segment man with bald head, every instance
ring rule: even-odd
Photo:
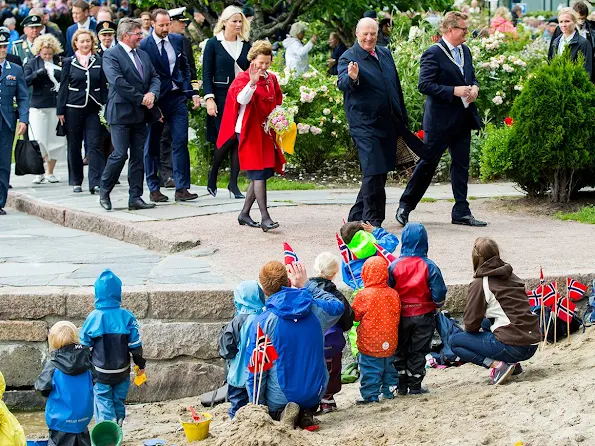
[[[338,67],[338,87],[344,92],[344,105],[351,135],[357,147],[362,171],[362,183],[356,202],[350,211],[348,221],[366,221],[379,228],[385,218],[386,193],[385,186],[388,172],[394,170],[396,162],[397,137],[408,132],[407,128],[408,118],[398,74],[389,49],[377,46],[378,24],[374,19],[365,17],[359,21],[356,30],[357,42],[340,57]]]

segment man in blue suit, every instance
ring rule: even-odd
[[[83,0],[76,1],[72,7],[72,18],[75,23],[68,28],[66,32],[66,56],[69,57],[73,56],[74,52],[72,46],[72,38],[78,29],[86,29],[95,32],[97,23],[94,17],[90,17],[89,5],[90,4]]]
[[[7,30],[1,30],[0,35],[0,158],[0,215],[6,215],[4,208],[6,204],[9,185],[13,143],[16,129],[17,135],[21,136],[26,132],[29,118],[29,99],[27,86],[24,76],[23,69],[19,66],[6,60],[10,34]],[[16,123],[16,116],[13,103],[16,99],[19,116],[19,124]]]
[[[192,97],[195,109],[200,105],[199,96],[194,93],[191,84],[191,78],[189,64],[183,49],[182,35],[168,33],[171,21],[168,11],[161,9],[155,9],[151,15],[153,32],[141,42],[140,48],[148,54],[159,76],[161,84],[158,106],[162,111],[164,119],[151,124],[148,131],[148,136],[145,146],[145,165],[147,185],[150,191],[150,199],[154,202],[163,202],[168,201],[168,197],[160,192],[160,180],[159,176],[161,137],[165,121],[170,125],[172,140],[171,148],[173,167],[174,180],[176,186],[175,201],[187,201],[197,199],[198,195],[187,191],[190,187],[190,161],[188,149],[188,110],[185,102]]]
[[[110,194],[117,181],[126,162],[128,149],[130,149],[129,171],[128,175],[129,187],[129,198],[128,209],[133,210],[146,209],[156,207],[151,203],[145,203],[142,198],[143,190],[143,150],[147,136],[147,123],[162,118],[160,112],[155,106],[160,90],[160,81],[148,55],[138,47],[143,35],[140,27],[140,23],[132,19],[125,18],[119,22],[117,32],[118,44],[103,53],[103,67],[109,86],[108,101],[106,107],[106,120],[110,126],[112,143],[114,148],[108,159],[102,176],[100,188],[100,205],[107,210],[112,210]]]
[[[397,221],[403,226],[407,224],[410,212],[415,209],[430,184],[441,157],[448,147],[451,157],[450,177],[455,201],[451,215],[453,224],[473,226],[487,226],[486,222],[475,219],[471,213],[467,199],[469,162],[470,156],[471,130],[479,129],[482,125],[475,102],[479,93],[479,85],[476,79],[470,50],[464,44],[468,30],[467,15],[462,13],[453,11],[446,14],[440,28],[443,38],[424,52],[421,58],[418,88],[421,93],[427,95],[423,120],[424,140],[432,155],[420,160],[401,198],[396,215]]]

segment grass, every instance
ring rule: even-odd
[[[569,221],[567,220],[582,222],[580,223],[595,224],[595,206],[589,205],[590,206],[585,206],[576,212],[564,213],[566,212],[559,212],[555,213],[555,217],[561,220]]]
[[[436,198],[428,197],[424,197],[419,201],[422,203],[433,203],[437,202],[437,200]]]
[[[267,190],[303,190],[324,189],[325,187],[315,183],[303,181],[291,180],[283,177],[275,176],[267,180]],[[218,189],[226,189],[229,182],[229,172],[220,172],[217,184]],[[203,186],[207,186],[207,173],[197,175],[192,174],[192,184]],[[238,179],[238,185],[241,191],[247,190],[250,181],[244,176],[240,175]]]

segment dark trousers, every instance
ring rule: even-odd
[[[147,125],[143,122],[129,125],[115,124],[111,124],[111,137],[114,150],[110,155],[107,161],[106,166],[101,179],[101,197],[110,193],[115,185],[120,175],[128,157],[128,150],[130,147],[130,159],[128,168],[129,198],[131,200],[142,197],[143,191],[143,150],[147,134]]]
[[[77,434],[62,432],[53,430],[49,430],[49,437],[48,446],[91,446],[91,441],[88,429],[81,433]]]
[[[430,184],[443,153],[448,147],[451,156],[450,177],[455,203],[452,210],[452,219],[458,219],[470,215],[469,204],[467,200],[469,166],[470,156],[471,131],[468,125],[462,124],[458,132],[452,133],[433,133],[429,131],[425,133],[424,141],[432,154],[431,159],[420,159],[406,188],[400,199],[400,207],[410,211],[414,209],[422,198]]]
[[[386,197],[385,186],[387,178],[387,173],[382,174],[365,176],[362,179],[362,184],[355,203],[352,207],[349,213],[348,221],[359,221],[370,222],[373,226],[380,227],[385,218]]]
[[[336,393],[340,392],[342,387],[341,382],[341,375],[342,357],[341,353],[333,357],[326,359],[326,363],[327,369],[329,373],[329,381],[324,395],[323,396],[322,402],[325,402],[325,400],[333,400]]]
[[[170,126],[167,121],[164,125],[161,138],[159,178],[161,186],[164,186],[168,179],[173,178],[172,155],[171,145],[172,143],[171,130]]]
[[[424,315],[407,317],[401,317],[398,330],[398,344],[395,356],[395,367],[399,375],[400,388],[406,381],[409,388],[419,388],[425,375],[425,366],[426,362],[425,357],[431,350],[431,342],[435,326],[435,321],[433,311]]]
[[[190,162],[188,148],[188,114],[185,95],[179,91],[169,93],[158,102],[165,120],[170,126],[172,142],[171,147],[173,170],[176,189],[188,189],[190,185]],[[148,135],[144,150],[144,157],[147,185],[151,192],[159,191],[160,185],[159,173],[160,169],[160,157],[161,139],[164,123],[156,122],[149,126]]]
[[[86,143],[88,162],[89,190],[100,185],[101,178],[105,165],[105,161],[101,148],[101,125],[99,117],[99,105],[90,102],[85,108],[77,108],[67,107],[65,114],[65,122],[67,141],[69,180],[69,185],[82,185],[84,177],[83,168],[83,161],[81,153],[82,145],[84,137],[86,137]]]
[[[537,345],[519,346],[514,346],[505,344],[497,340],[494,334],[490,331],[485,331],[476,333],[464,332],[460,332],[453,335],[450,339],[451,349],[462,361],[472,363],[489,369],[491,363],[496,360],[512,363],[520,362],[531,358],[535,353],[538,347]]]
[[[4,208],[6,204],[9,183],[12,158],[12,150],[15,131],[10,129],[8,125],[0,115],[0,209]]]
[[[249,402],[249,398],[248,393],[245,387],[235,387],[229,384],[228,385],[228,392],[227,396],[228,400],[231,404],[231,406],[228,411],[228,414],[231,419],[233,419],[237,411],[242,407],[246,406]]]

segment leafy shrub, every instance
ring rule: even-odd
[[[512,162],[508,148],[510,138],[512,131],[512,127],[506,125],[498,128],[489,123],[485,130],[486,136],[481,153],[480,160],[481,164],[480,169],[480,176],[483,181],[487,181],[501,178],[509,175],[512,167]]]

